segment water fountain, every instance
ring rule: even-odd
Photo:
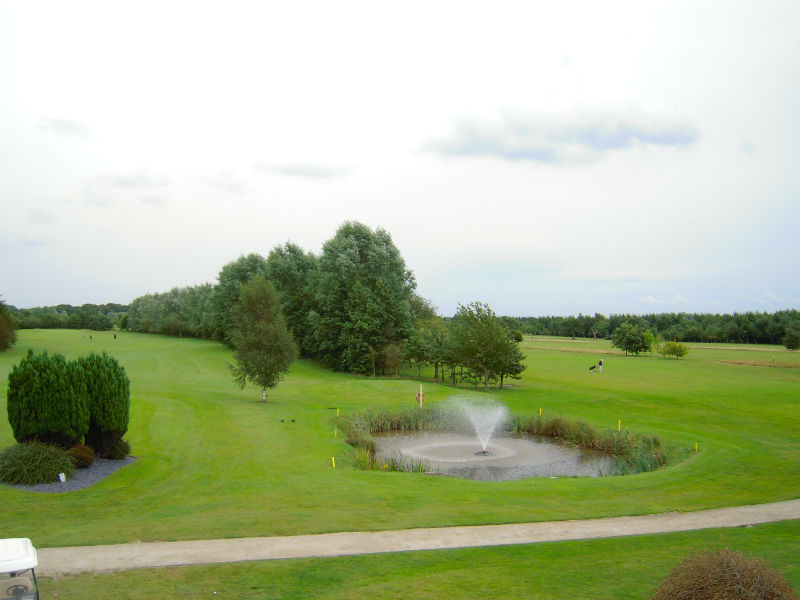
[[[472,479],[489,481],[548,476],[596,476],[610,469],[608,458],[559,445],[547,439],[532,437],[508,437],[502,429],[509,416],[507,408],[498,401],[482,396],[474,397],[460,396],[450,400],[451,411],[446,411],[454,429],[464,431],[473,430],[470,434],[435,431],[405,431],[388,433],[375,436],[377,454],[381,460],[397,458],[422,461],[441,474]]]
[[[453,402],[469,421],[476,435],[481,446],[481,450],[475,455],[488,456],[492,454],[487,451],[487,446],[497,428],[508,419],[508,411],[505,406],[494,401],[484,401],[480,403],[457,397]]]

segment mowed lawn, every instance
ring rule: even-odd
[[[489,392],[516,412],[533,416],[541,406],[545,414],[585,420],[603,429],[621,427],[655,436],[690,451],[687,459],[657,472],[624,477],[536,479],[510,482],[478,482],[416,474],[359,471],[349,463],[349,449],[336,426],[336,408],[345,413],[370,409],[412,407],[419,383],[410,379],[373,379],[336,374],[307,361],[298,361],[264,406],[256,388],[237,389],[229,373],[230,352],[218,343],[126,333],[92,332],[92,340],[72,330],[22,330],[14,350],[0,354],[0,448],[15,442],[4,412],[7,373],[29,348],[75,356],[106,350],[120,361],[131,379],[132,421],[128,436],[138,461],[90,488],[66,494],[41,494],[0,486],[0,537],[30,536],[38,547],[158,540],[176,540],[553,520],[682,511],[800,498],[800,355],[777,347],[695,345],[687,358],[626,357],[613,351],[607,341],[548,339],[525,340],[528,370],[513,387]],[[442,402],[462,391],[449,386],[424,384],[428,403]],[[587,368],[603,355],[606,373],[593,376]]]

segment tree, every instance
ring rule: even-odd
[[[287,327],[281,308],[281,304],[273,285],[261,275],[256,275],[249,282],[242,285],[240,290],[239,299],[233,310],[233,327],[229,335],[237,365],[231,365],[235,380],[243,390],[248,381],[262,388],[262,402],[266,402],[266,390],[277,385],[297,355],[297,348]]]
[[[384,351],[388,346],[400,344],[409,337],[412,329],[411,303],[415,282],[403,259],[388,233],[382,229],[372,230],[358,222],[346,222],[339,229],[333,238],[325,243],[319,261],[319,277],[316,298],[317,312],[310,315],[316,325],[315,332],[317,355],[325,364],[337,370],[356,373],[371,373],[373,365],[381,374],[392,367],[384,361],[389,355]]]
[[[638,324],[635,325],[627,321],[617,327],[612,335],[612,346],[616,347],[625,351],[626,355],[630,353],[637,355],[641,352],[650,350],[650,345],[648,345],[645,335],[645,330]]]
[[[675,355],[676,359],[686,356],[690,350],[689,346],[676,341],[669,341],[664,343],[659,350],[659,353],[666,357]]]
[[[129,425],[130,403],[130,382],[123,367],[112,357],[103,352],[102,356],[92,352],[88,357],[79,357],[76,361],[81,368],[86,387],[89,416],[89,424],[84,443],[91,447],[98,457],[107,458],[113,447],[126,433]]]
[[[786,331],[785,335],[782,340],[785,347],[790,350],[795,350],[800,349],[800,333],[796,330],[790,329]]]
[[[8,379],[7,408],[9,421],[16,440],[20,442],[35,440],[68,448],[75,444],[87,433],[89,426],[89,414],[85,378],[82,368],[74,361],[67,362],[63,355],[34,354],[30,349],[25,358],[13,367]]]
[[[214,288],[213,302],[215,321],[214,338],[232,346],[231,333],[235,326],[234,308],[239,301],[241,285],[248,282],[257,274],[266,276],[267,272],[266,260],[260,254],[252,253],[246,256],[242,255],[238,259],[227,264],[220,270],[217,283]]]
[[[0,351],[8,350],[16,341],[16,323],[4,301],[0,298]]]
[[[512,340],[498,317],[486,303],[474,302],[466,306],[459,305],[453,320],[454,326],[451,341],[455,361],[465,366],[483,381],[484,389],[488,389],[489,379],[506,375],[518,375],[524,368],[521,364],[522,356],[517,347],[517,343]]]
[[[314,355],[314,344],[312,323],[309,319],[309,313],[315,309],[315,295],[317,284],[318,259],[311,253],[306,253],[298,245],[287,243],[282,246],[276,246],[270,253],[266,261],[266,278],[273,283],[280,298],[284,315],[302,356],[310,356]]]

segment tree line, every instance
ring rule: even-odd
[[[624,314],[606,316],[602,314],[570,316],[516,317],[503,317],[507,326],[529,335],[549,335],[571,337],[602,338],[611,339],[618,327],[627,321],[666,340],[682,342],[714,342],[737,343],[782,344],[786,335],[800,330],[800,311],[792,309],[773,313],[751,312],[728,314],[666,313],[638,315]]]
[[[372,230],[359,222],[346,222],[324,246],[319,257],[290,242],[274,247],[267,257],[252,252],[223,266],[214,285],[207,284],[138,297],[132,301],[121,325],[130,330],[219,340],[240,352],[247,333],[241,326],[242,302],[254,302],[249,284],[263,278],[275,292],[280,304],[281,316],[292,336],[298,355],[315,359],[336,370],[369,375],[396,375],[404,364],[434,364],[437,380],[444,366],[459,367],[459,375],[484,384],[519,375],[523,368],[517,339],[490,307],[476,303],[461,308],[451,320],[439,317],[429,302],[416,293],[416,282],[387,231],[380,229]],[[256,285],[264,312],[269,306],[271,292],[260,282]],[[254,316],[250,329],[262,327]],[[243,381],[243,371],[237,371],[237,380]]]
[[[113,303],[106,304],[84,304],[80,306],[72,306],[67,304],[21,309],[8,305],[8,310],[15,323],[16,329],[32,329],[36,328],[51,329],[88,329],[98,331],[110,330],[115,326],[120,325],[122,319],[128,310],[129,306]]]

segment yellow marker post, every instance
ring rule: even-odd
[[[336,415],[338,419],[339,416],[339,408],[337,408],[337,412]]]
[[[335,468],[336,464],[335,466],[335,457],[331,457],[332,463],[332,468]]]
[[[695,451],[697,454],[698,450],[698,443],[695,443]]]
[[[543,416],[542,415],[542,409],[540,406],[539,411],[539,417]]]
[[[334,433],[334,437],[337,437],[338,433],[338,428],[336,428]]]
[[[621,420],[622,419],[618,420],[618,432],[622,431],[621,430]]]

